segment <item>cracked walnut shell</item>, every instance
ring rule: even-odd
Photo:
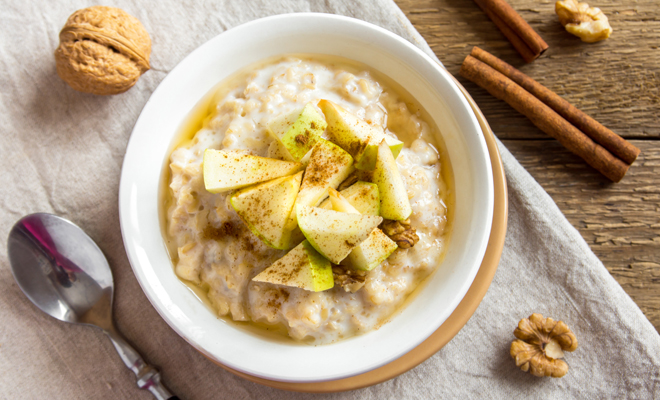
[[[104,95],[116,94],[124,92],[133,86],[141,75],[150,68],[149,61],[151,49],[151,41],[149,35],[139,20],[120,9],[102,6],[96,6],[75,11],[68,19],[60,34],[60,43],[55,53],[57,71],[58,75],[74,89],[83,92]]]
[[[580,3],[575,0],[566,0],[564,1],[557,1],[555,5],[555,11],[559,18],[560,22],[568,32],[576,36],[580,37],[583,42],[592,43],[608,38],[612,32],[608,19],[602,11],[598,8],[589,7],[588,3]]]
[[[564,322],[560,321],[555,321],[551,318],[545,318],[540,314],[535,313],[528,318],[522,319],[513,333],[517,339],[512,342],[509,354],[515,359],[516,365],[524,371],[540,377],[544,376],[561,377],[567,373],[568,369],[567,363],[560,359],[564,356],[564,351],[574,352],[578,345],[577,339]]]

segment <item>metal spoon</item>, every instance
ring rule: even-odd
[[[112,318],[113,278],[108,262],[95,242],[80,228],[66,219],[46,213],[39,213],[25,216],[14,225],[8,237],[8,254],[13,275],[22,291],[39,309],[53,317],[65,322],[95,326],[99,328],[109,337],[125,365],[136,374],[138,388],[149,390],[158,400],[175,400],[179,398],[172,395],[160,381],[160,375],[157,369],[147,364],[116,330]]]

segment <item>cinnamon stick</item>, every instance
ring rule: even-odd
[[[580,130],[613,154],[629,164],[633,163],[640,153],[640,149],[630,143],[586,114],[552,91],[517,69],[491,54],[475,46],[472,51],[471,56],[483,62],[508,77],[548,106]]]
[[[517,12],[504,0],[475,0],[475,2],[486,14],[507,38],[527,63],[531,62],[537,58],[547,50],[549,46]]]
[[[614,182],[620,182],[630,166],[591,139],[545,104],[530,93],[498,71],[468,54],[461,67],[460,74],[485,89],[494,96],[508,103],[515,109],[530,119],[537,127],[550,136],[556,139],[569,150],[582,158],[590,165]]]

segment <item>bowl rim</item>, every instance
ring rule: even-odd
[[[157,311],[173,330],[204,355],[237,371],[262,378],[286,382],[314,382],[327,381],[344,378],[381,367],[391,360],[371,364],[362,371],[353,371],[348,373],[299,378],[285,375],[275,375],[253,370],[219,359],[217,354],[210,354],[189,332],[185,332],[178,324],[183,316],[175,315],[175,310],[162,303],[160,295],[164,289],[160,283],[152,280],[157,277],[153,269],[147,272],[143,267],[147,256],[139,245],[139,240],[135,241],[135,234],[139,232],[139,226],[136,222],[137,218],[134,187],[129,187],[129,177],[132,171],[131,159],[139,131],[144,121],[146,112],[153,104],[156,98],[166,91],[169,83],[175,78],[177,70],[188,64],[213,43],[227,37],[249,31],[256,26],[291,19],[310,18],[327,23],[342,23],[350,25],[375,35],[379,35],[397,44],[402,49],[422,58],[426,64],[442,77],[453,84],[453,77],[439,64],[416,46],[397,35],[378,26],[353,18],[331,14],[309,13],[295,13],[278,15],[254,20],[221,33],[195,49],[178,64],[163,80],[147,102],[135,126],[128,143],[122,169],[119,193],[119,210],[122,235],[131,266],[144,293]],[[453,312],[465,295],[479,270],[478,265],[472,268],[470,277],[463,284],[459,291],[460,295],[454,297],[452,303],[445,308],[451,310],[445,319]],[[489,213],[487,234],[490,232],[493,212],[493,182],[492,169],[489,165],[488,171],[490,188],[487,213]],[[465,99],[461,96],[460,101],[464,102],[464,108],[468,111],[470,122],[480,132],[479,124],[474,113]],[[479,246],[476,257],[483,259],[489,235],[486,234]],[[423,341],[423,338],[399,354],[392,356],[395,360]],[[482,135],[480,138],[483,149],[488,148]]]

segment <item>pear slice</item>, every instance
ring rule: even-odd
[[[347,213],[300,205],[297,209],[298,224],[302,232],[313,247],[322,255],[333,263],[338,264],[350,253],[352,249],[366,239],[369,235],[383,221],[380,216],[363,215],[352,213]]]
[[[334,286],[334,282],[331,265],[329,261],[323,257],[305,240],[280,259],[267,268],[252,279],[253,281],[270,283],[299,288],[310,291],[318,292],[330,289]]]
[[[349,187],[339,192],[360,214],[373,215],[380,215],[380,204],[379,193],[377,185],[369,182],[358,181]],[[330,198],[328,198],[319,205],[320,208],[329,209],[333,209],[333,204]],[[336,209],[336,211],[342,211]]]
[[[302,110],[298,109],[294,111],[276,118],[268,123],[268,130],[272,136],[276,138],[284,147],[295,161],[300,161],[305,155],[318,141],[325,130],[327,125],[323,117],[310,102]]]
[[[373,170],[375,166],[378,145],[382,140],[386,140],[395,159],[403,147],[403,142],[386,135],[382,128],[373,126],[349,112],[340,106],[328,100],[320,100],[318,104],[325,115],[327,123],[327,133],[329,140],[337,144],[353,156],[356,164],[356,168],[362,170]]]
[[[379,229],[377,228],[371,232],[367,238],[352,250],[342,263],[355,269],[369,271],[381,264],[386,259],[398,248],[398,245]],[[337,211],[351,213],[359,213],[357,209],[351,205],[349,201],[337,191],[330,189],[329,194],[333,209]]]
[[[243,187],[296,173],[304,168],[303,163],[285,161],[251,155],[245,151],[237,150],[222,150],[206,149],[204,153],[203,166],[204,183],[207,191],[214,193],[219,193]]]
[[[386,142],[382,141],[379,145],[378,151],[378,155],[373,177],[373,182],[377,184],[379,190],[380,200],[380,215],[384,218],[392,220],[404,220],[408,218],[412,212],[411,206],[408,198],[407,191],[402,179],[395,160]]]
[[[302,184],[295,203],[294,210],[298,205],[313,206],[317,206],[327,195],[327,189],[330,187],[335,188],[353,172],[353,161],[352,157],[338,146],[324,139],[320,139],[316,146],[312,149],[309,162],[306,168]],[[291,215],[288,226],[292,230],[296,223],[296,215],[295,210]]]
[[[257,236],[267,245],[276,249],[287,249],[291,247],[291,230],[285,227],[291,212],[301,183],[303,172],[301,171],[294,175],[278,178],[239,190],[231,195],[230,204],[253,233]]]

